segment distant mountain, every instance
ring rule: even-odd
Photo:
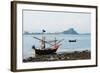
[[[79,34],[73,29],[75,28],[71,28],[62,32],[64,34],[77,34],[75,35]]]
[[[82,33],[79,35],[91,35],[91,33]]]
[[[25,31],[23,34],[29,35],[30,33],[31,32]]]
[[[61,32],[49,33],[51,32],[47,33],[44,34],[66,34],[79,35],[91,35],[91,33],[78,33],[77,30],[76,32],[74,28],[69,28],[69,29]],[[31,35],[35,34],[39,35],[43,33],[35,32],[36,33],[32,32],[25,31],[23,34],[26,35]]]

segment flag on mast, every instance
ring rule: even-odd
[[[43,28],[42,31],[42,32],[46,32]]]

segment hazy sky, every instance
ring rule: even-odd
[[[61,12],[45,11],[35,11],[23,10],[23,31],[34,32],[41,32],[42,29],[44,29],[48,32],[61,32],[65,30],[68,30],[69,28],[73,28],[79,33],[89,33],[91,30],[91,14],[89,13],[83,13],[67,12]]]

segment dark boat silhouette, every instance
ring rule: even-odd
[[[55,40],[51,41],[55,44],[50,43],[52,42],[46,41],[45,42],[44,30],[42,33],[42,39],[36,37],[32,37],[40,41],[41,43],[41,44],[40,48],[36,48],[35,45],[31,46],[33,47],[31,48],[35,50],[35,54],[41,55],[52,54],[56,53],[57,49],[59,48],[61,44],[59,44],[60,42],[64,40],[64,39],[58,41],[58,39],[57,41],[55,37]],[[51,46],[47,48],[46,48],[46,44],[49,44]]]
[[[69,40],[69,42],[76,42],[76,40]]]
[[[56,52],[59,47],[58,45],[58,47],[53,49],[53,48],[40,49],[37,49],[33,47],[33,49],[34,49],[36,54],[41,55],[52,54],[56,53]]]

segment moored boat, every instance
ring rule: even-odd
[[[76,38],[75,40],[69,40],[69,42],[76,42]]]
[[[33,47],[31,48],[35,50],[35,54],[42,55],[51,54],[56,53],[57,50],[60,46],[61,44],[59,43],[65,39],[63,39],[58,41],[58,39],[57,41],[55,37],[55,40],[51,41],[55,44],[52,44],[52,43],[45,40],[44,31],[43,29],[42,32],[42,39],[36,37],[32,37],[40,41],[41,43],[40,48],[36,48],[35,45],[31,46]],[[46,44],[49,44],[51,46],[47,48],[46,48]]]
[[[33,47],[33,49],[34,49],[36,54],[41,55],[51,54],[56,53],[56,52],[59,47],[59,46],[56,48],[49,48],[41,49],[37,49]]]

